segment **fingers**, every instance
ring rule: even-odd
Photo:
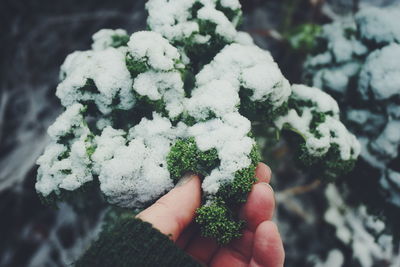
[[[182,180],[182,184],[178,185],[168,193],[162,197],[150,207],[139,213],[137,217],[150,223],[164,234],[169,236],[174,241],[176,241],[185,228],[191,223],[194,218],[196,209],[199,208],[201,201],[201,183],[199,177],[194,175],[185,179],[188,180]]]
[[[251,231],[247,229],[244,229],[242,235],[239,239],[233,240],[228,246],[228,248],[241,254],[243,259],[246,261],[244,262],[249,262],[252,256],[253,250],[253,246],[254,232]]]
[[[284,262],[284,258],[285,256],[282,241],[277,227],[274,222],[269,221],[265,221],[258,226],[255,233],[254,239],[253,252],[253,256],[250,262],[249,266],[254,267],[282,267]]]
[[[196,224],[192,222],[179,236],[179,237],[176,241],[176,245],[182,249],[185,249],[187,245],[190,241],[195,235],[198,231],[198,228]]]
[[[264,182],[269,183],[271,179],[272,175],[271,169],[265,164],[263,163],[259,163],[256,168],[255,174],[257,179],[257,182]]]
[[[262,182],[254,185],[248,197],[247,201],[241,209],[240,213],[240,217],[246,221],[246,226],[250,231],[255,232],[258,225],[264,221],[269,220],[273,217],[275,207],[275,203],[274,194],[272,188],[266,183]]]
[[[231,267],[247,267],[248,263],[241,253],[239,253],[233,250],[226,248],[221,248],[218,252],[213,258],[209,266],[214,267],[228,266]]]
[[[213,257],[210,266],[247,266],[252,256],[253,250],[253,245],[254,233],[248,230],[244,230],[242,237],[238,239],[233,241],[227,246],[220,249]]]
[[[208,263],[217,251],[219,247],[217,243],[214,239],[204,237],[199,234],[194,238],[192,239],[186,249],[186,252],[201,263]]]
[[[267,165],[261,163],[257,166],[256,173],[258,181],[253,187],[251,192],[249,194],[246,204],[242,207],[240,215],[247,223],[246,228],[243,232],[243,236],[237,240],[233,240],[228,246],[220,248],[211,260],[211,266],[248,266],[248,262],[251,260],[253,253],[254,238],[257,227],[263,222],[272,218],[275,205],[274,194],[272,189],[268,183],[271,178],[271,171]]]

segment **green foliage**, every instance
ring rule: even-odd
[[[114,35],[110,38],[112,38],[112,42],[111,46],[115,48],[117,48],[123,46],[127,46],[128,41],[129,43],[130,36],[128,35]]]
[[[141,111],[145,118],[146,117],[151,117],[151,114],[155,111],[158,113],[164,115],[162,116],[168,117],[168,113],[166,109],[166,105],[163,99],[156,100],[152,100],[147,96],[145,96],[141,95],[134,91],[134,94],[137,101],[136,108]]]
[[[199,27],[199,31],[185,40],[173,44],[175,45],[183,47],[186,53],[191,60],[190,67],[196,72],[201,69],[201,67],[210,62],[221,49],[232,42],[232,40],[225,40],[227,39],[216,32],[216,24],[208,20],[202,20],[197,17],[197,12],[204,6],[201,2],[197,0],[189,11],[191,15],[192,20],[198,23]],[[222,6],[221,1],[217,1],[216,5],[216,9],[224,13],[224,14],[231,22],[237,26],[242,22],[242,13],[241,9],[233,10]],[[197,39],[198,34],[205,36],[210,36],[210,40],[204,43],[199,43]]]
[[[289,43],[291,48],[296,51],[308,52],[314,50],[317,43],[316,40],[319,34],[321,33],[322,29],[320,25],[310,23],[306,23],[298,26],[290,30],[285,37]]]
[[[198,209],[196,221],[201,226],[202,235],[216,238],[220,244],[225,244],[236,238],[241,237],[241,230],[244,225],[244,221],[237,219],[237,211],[242,203],[246,202],[249,193],[256,180],[255,175],[255,170],[257,165],[260,160],[260,154],[256,145],[255,145],[250,153],[251,161],[252,161],[250,166],[236,172],[233,182],[222,185],[221,186],[216,195],[216,199],[209,205],[204,206]]]
[[[236,238],[240,237],[244,222],[238,218],[238,210],[242,204],[246,202],[249,193],[256,180],[255,170],[260,158],[258,147],[254,145],[249,155],[251,162],[249,166],[239,170],[235,169],[230,172],[229,182],[219,184],[218,192],[212,191],[203,193],[203,206],[197,210],[196,222],[200,224],[203,236],[216,238],[220,244],[225,244]],[[197,18],[197,13],[203,7],[202,3],[198,0],[189,11],[189,18],[199,26],[198,30],[185,39],[168,40],[181,54],[182,60],[173,58],[174,66],[170,70],[180,73],[184,85],[185,97],[191,97],[191,92],[196,86],[196,74],[207,64],[226,46],[234,42],[235,37],[228,34],[224,36],[217,32],[217,24],[211,20]],[[139,93],[132,89],[132,106],[124,110],[120,108],[122,93],[114,90],[112,96],[107,99],[110,104],[110,109],[102,115],[93,100],[81,101],[88,110],[83,120],[95,122],[100,118],[105,119],[105,124],[110,123],[114,129],[121,129],[127,132],[144,118],[152,119],[153,111],[168,119],[174,127],[180,121],[190,126],[202,122],[190,116],[184,111],[176,118],[170,118],[163,97],[155,101],[146,96]],[[186,173],[194,173],[204,177],[208,176],[213,170],[219,167],[220,161],[216,147],[207,151],[201,151],[197,145],[194,137],[171,141],[167,137],[165,143],[172,146],[166,158],[169,174],[175,185]],[[290,107],[301,110],[301,106],[312,106],[313,102],[286,102],[287,98],[278,103],[284,102],[280,107],[273,105],[271,98],[260,101],[252,101],[253,90],[242,87],[239,92],[240,101],[239,112],[251,121],[261,122],[270,127],[277,117],[287,114]],[[323,158],[313,157],[306,153],[303,136],[295,131],[297,138],[294,144],[299,148],[298,152],[301,163],[319,175],[325,176],[329,179],[340,173],[349,170],[354,162],[343,162],[339,160],[340,154],[338,147],[332,146],[331,150]],[[46,201],[53,203],[61,199],[87,206],[86,197],[90,197],[100,203],[104,203],[106,199],[97,200],[100,196],[98,176],[104,173],[94,173],[94,181],[86,184],[73,192],[61,189],[47,197]],[[164,73],[151,67],[147,57],[136,59],[127,51],[125,55],[125,64],[133,80],[141,74],[150,70],[156,73]],[[111,232],[112,227],[119,221],[134,216],[129,210],[119,210],[113,209],[106,217],[106,223],[103,227],[106,232]],[[315,28],[303,28],[303,34],[292,35],[292,45],[309,48],[313,42],[311,36],[319,30]],[[225,7],[221,4],[222,0],[216,0],[216,9],[224,13],[235,27],[240,23],[242,13],[240,9],[234,10]],[[79,89],[80,93],[100,94],[93,79],[87,79],[85,85]],[[129,35],[113,35],[111,47],[126,46],[129,40]],[[326,114],[314,112],[311,127],[315,130],[320,123],[324,123]],[[96,149],[93,143],[94,135],[89,135],[86,146],[87,157],[91,158]],[[59,142],[68,146],[74,137],[74,131],[62,137]],[[99,126],[87,125],[96,137],[104,129]],[[286,80],[275,84],[271,90],[281,90]],[[214,111],[209,111],[208,117],[203,120],[208,121],[216,117]],[[58,160],[69,157],[68,150]],[[71,170],[62,170],[65,175],[70,174]],[[160,167],[165,168],[164,163],[158,163]],[[89,170],[94,166],[89,165]],[[316,129],[314,133],[318,137]],[[112,173],[111,179],[115,178]],[[147,202],[143,206],[151,203]]]
[[[197,210],[196,222],[201,225],[201,232],[203,236],[216,238],[217,242],[221,244],[225,244],[229,242],[233,239],[237,238],[241,236],[240,232],[244,225],[243,221],[238,220],[234,216],[231,210],[228,209],[226,204],[222,199],[217,199],[209,205],[203,206]]]
[[[260,152],[259,154],[258,146],[254,145],[250,155],[252,161],[251,165],[248,167],[240,170],[236,172],[233,182],[222,185],[218,191],[217,196],[222,199],[227,203],[234,206],[238,204],[238,203],[242,203],[246,202],[248,194],[251,190],[252,187],[256,180],[255,175],[255,170],[257,165],[261,159]]]
[[[288,103],[284,103],[279,107],[275,109],[272,106],[269,99],[262,101],[251,101],[251,97],[253,94],[252,90],[242,87],[239,92],[240,101],[240,105],[239,110],[242,115],[252,120],[257,121],[264,121],[271,122],[278,117],[287,113],[288,109]]]
[[[333,182],[339,177],[343,176],[352,170],[356,161],[357,160],[342,160],[340,156],[340,152],[339,148],[337,144],[332,144],[328,152],[322,157],[311,156],[305,147],[305,142],[301,143],[297,152],[298,158],[300,160],[298,164],[303,168],[308,170],[311,175],[326,182]]]
[[[135,60],[129,52],[126,56],[126,65],[128,70],[133,78],[146,71],[150,68],[149,67],[146,62],[147,62],[147,60],[139,61],[135,61]]]
[[[186,173],[191,172],[205,176],[209,174],[211,170],[219,165],[219,160],[218,155],[216,149],[212,149],[204,152],[199,150],[193,137],[190,138],[178,140],[171,149],[167,157],[168,169],[174,182],[178,182],[181,177]]]
[[[310,131],[314,136],[318,138],[322,138],[324,136],[318,131],[317,127],[321,124],[325,122],[326,118],[326,114],[321,112],[313,111],[312,110],[312,115],[313,115],[312,119],[310,123]]]
[[[233,9],[227,8],[222,6],[221,1],[222,0],[218,0],[216,4],[216,9],[224,13],[227,18],[232,22],[235,23],[235,21],[237,25],[240,25],[242,21],[242,13],[241,9],[231,10]]]

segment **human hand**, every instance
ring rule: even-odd
[[[233,267],[239,266],[270,267],[278,267],[283,266],[284,258],[284,251],[281,238],[276,225],[271,220],[274,211],[275,203],[273,191],[269,184],[271,177],[271,171],[267,165],[260,163],[257,167],[256,172],[257,182],[253,187],[246,202],[241,209],[240,216],[247,222],[242,237],[224,246],[219,246],[214,240],[202,237],[193,221],[196,209],[200,207],[201,201],[201,183],[198,176],[192,176],[184,179],[172,190],[147,209],[139,213],[137,217],[152,224],[156,228],[171,238],[179,246],[194,258],[208,266],[222,267],[226,266]]]

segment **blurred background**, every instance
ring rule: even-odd
[[[49,140],[45,131],[63,109],[54,94],[58,79],[59,68],[67,55],[76,50],[85,50],[90,48],[92,34],[103,28],[122,28],[131,33],[146,28],[145,1],[137,0],[100,1],[88,0],[52,1],[48,0],[1,0],[0,6],[0,266],[69,266],[90,243],[99,231],[104,209],[101,205],[81,213],[64,204],[55,209],[42,205],[35,191],[36,168],[35,162]],[[335,225],[326,221],[326,209],[330,201],[337,199],[335,189],[304,177],[295,169],[286,168],[291,157],[286,157],[285,149],[278,145],[274,151],[281,162],[268,162],[268,154],[265,161],[274,167],[274,185],[277,195],[278,209],[276,217],[286,247],[286,266],[400,266],[398,247],[394,246],[390,236],[377,239],[360,225],[357,234],[362,237],[357,252],[340,238],[340,222]],[[305,53],[300,51],[292,52],[293,46],[289,38],[300,24],[324,24],[343,16],[349,16],[364,5],[385,6],[397,1],[393,0],[243,0],[244,18],[242,29],[250,33],[258,45],[270,51],[291,83],[300,82]],[[360,210],[355,220],[368,220]]]

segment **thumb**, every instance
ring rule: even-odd
[[[200,206],[201,200],[201,183],[199,178],[196,174],[182,178],[176,187],[158,200],[152,205],[138,214],[137,218],[150,223],[157,229],[164,234],[169,236],[174,241],[176,241],[185,228],[191,223],[194,218],[196,209]]]

